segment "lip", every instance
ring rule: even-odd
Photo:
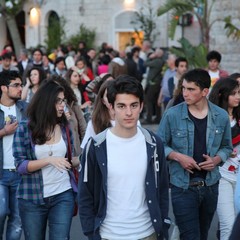
[[[134,121],[134,119],[124,119],[125,122],[130,122]]]

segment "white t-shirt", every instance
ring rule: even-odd
[[[84,137],[81,144],[81,146],[82,150],[85,146],[89,138],[92,137],[96,136],[96,134],[94,130],[92,120],[89,120],[87,126]],[[115,120],[111,120],[112,127],[113,126],[115,126]],[[141,124],[139,120],[138,119],[137,125],[140,126],[141,126]]]
[[[69,175],[67,170],[64,170],[60,171],[52,165],[49,165],[41,169],[42,170],[44,197],[49,197],[63,192],[71,188],[70,179]],[[35,154],[37,158],[38,159],[42,159],[50,156],[49,155],[50,150],[53,154],[51,155],[57,157],[63,157],[66,155],[66,151],[67,151],[66,145],[62,137],[61,137],[60,141],[57,143],[49,145],[47,144],[39,145],[35,145]]]
[[[3,137],[3,159],[4,157],[3,165],[3,169],[14,169],[15,167],[13,154],[12,149],[13,138],[14,134],[12,134]],[[0,104],[0,107],[3,112],[4,112],[4,116],[5,122],[10,120],[10,118],[15,118],[16,121],[16,106],[15,104],[9,107]]]
[[[213,86],[220,77],[219,72],[219,70],[215,72],[214,72],[210,70],[208,72],[210,76],[211,80],[211,87],[213,87]]]
[[[238,145],[234,147],[234,152],[235,150],[236,155],[237,156],[228,158],[226,162],[220,167],[219,166],[219,171],[222,177],[229,181],[234,182],[238,181],[237,180],[237,176],[239,169],[240,150],[240,144],[238,144]],[[235,123],[236,125],[236,121],[235,119],[231,121],[231,127],[234,127]]]
[[[146,144],[144,136],[139,128],[136,136],[129,138],[121,138],[113,134],[109,128],[106,135],[107,153],[107,167],[108,171],[107,182],[107,205],[106,216],[100,228],[100,232],[101,238],[104,238],[114,240],[126,240],[141,239],[150,235],[154,232],[146,200],[145,189],[145,182],[147,167],[147,155]]]

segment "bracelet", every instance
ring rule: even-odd
[[[7,130],[4,128],[6,127],[3,128],[5,136],[8,135]]]

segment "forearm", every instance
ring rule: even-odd
[[[174,160],[178,162],[180,162],[180,161],[182,154],[174,151],[173,151],[167,156],[167,160]]]
[[[26,100],[29,88],[29,86],[27,85],[25,85],[22,90],[21,100],[22,98],[22,100]]]
[[[222,161],[221,157],[217,155],[218,156],[213,157],[212,159],[215,166],[219,165]]]
[[[29,161],[27,167],[27,171],[31,173],[32,172],[34,172],[43,168],[44,167],[49,165],[50,163],[50,158],[51,157],[47,158],[36,160]]]
[[[1,138],[8,135],[8,133],[5,127],[5,125],[0,131],[0,138]]]

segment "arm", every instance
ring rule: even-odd
[[[36,160],[35,153],[33,151],[28,129],[27,124],[28,123],[20,123],[18,128],[14,135],[13,144],[13,155],[15,159],[15,164],[17,169],[20,174],[28,174],[36,171],[50,164],[55,167],[60,171],[63,169],[67,169],[71,168],[71,166],[68,162],[66,158],[60,157],[49,157],[42,159]],[[31,159],[34,157],[35,159]]]
[[[22,100],[26,100],[27,98],[28,93],[29,89],[29,88],[31,85],[29,78],[27,78],[27,80],[25,81],[27,81],[25,86],[23,87],[22,92],[21,98]]]
[[[95,200],[94,193],[95,185],[94,187],[95,179],[95,174],[94,170],[96,169],[95,163],[96,165],[96,159],[94,145],[92,140],[89,141],[85,147],[82,155],[81,164],[81,171],[78,186],[78,193],[79,215],[82,227],[83,233],[90,239],[96,239],[98,238],[93,238],[95,221],[96,215],[96,211],[94,208],[94,203],[95,205],[94,198]]]
[[[169,211],[169,176],[168,172],[167,165],[164,152],[164,147],[162,142],[159,138],[155,138],[157,139],[157,150],[159,162],[159,184],[158,188],[159,194],[159,206],[161,211],[163,228],[163,234],[166,239],[168,238],[168,230],[170,225],[165,223],[164,220],[169,219],[168,217]]]
[[[76,116],[78,123],[78,131],[80,142],[82,142],[86,131],[87,124],[84,117],[83,113],[80,106],[76,104],[72,108]]]
[[[2,129],[0,131],[0,138],[1,138],[8,135],[14,134],[18,126],[18,122],[15,122],[11,123],[6,123]]]
[[[186,155],[179,152],[178,152],[171,147],[172,137],[171,131],[172,133],[171,125],[172,127],[171,121],[167,112],[166,111],[160,123],[159,128],[157,134],[161,139],[163,141],[165,152],[166,159],[172,161],[176,161],[186,170],[191,173],[193,173],[192,169],[196,169],[201,170],[197,163],[196,162],[192,157]]]
[[[160,200],[159,202],[160,208],[162,212],[162,216],[163,220],[168,217],[169,205],[169,180],[168,182],[169,177],[167,167],[166,160],[164,152],[164,147],[162,142],[158,137],[157,139],[157,150],[159,162],[160,169],[159,170],[159,180],[160,178],[159,185],[159,192]]]
[[[225,120],[225,125],[224,132],[222,138],[221,144],[215,156],[211,156],[203,154],[203,156],[205,159],[206,160],[198,165],[203,169],[208,171],[212,171],[215,167],[226,161],[230,156],[233,150],[232,146],[231,133],[230,123],[228,119],[228,116],[226,116]],[[224,119],[223,117],[222,122]]]
[[[161,102],[162,104],[163,100],[162,87],[159,93],[159,95],[157,101],[158,106],[161,107]]]

